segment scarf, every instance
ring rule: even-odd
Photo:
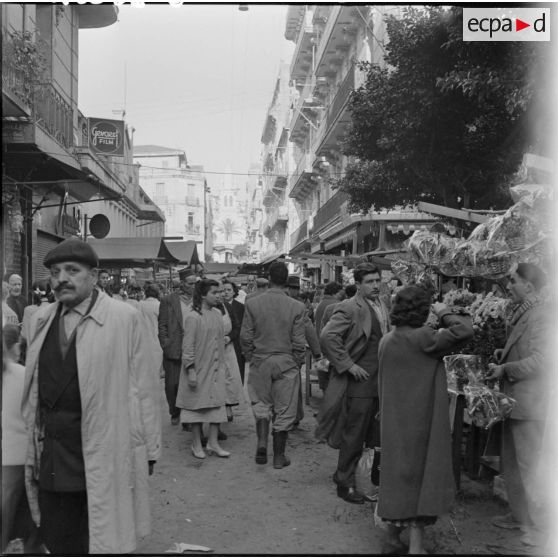
[[[375,301],[369,300],[368,301],[375,313],[381,328],[382,335],[384,335],[390,331],[390,326],[389,315],[385,306],[382,302],[380,298]]]
[[[541,303],[541,299],[538,297],[534,297],[534,298],[526,300],[514,309],[510,323],[513,327],[515,325],[525,312]]]

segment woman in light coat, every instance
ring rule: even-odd
[[[99,293],[97,301],[88,315],[81,320],[76,329],[76,347],[79,384],[82,410],[81,429],[86,480],[90,553],[111,554],[124,554],[133,552],[139,538],[150,533],[150,520],[148,482],[148,461],[156,461],[161,455],[161,422],[158,383],[154,361],[146,349],[144,325],[140,313],[127,304],[110,298],[104,293]],[[33,518],[39,526],[41,520],[38,503],[38,477],[42,446],[37,414],[38,404],[38,367],[40,351],[57,310],[59,302],[37,310],[31,319],[23,403],[23,411],[28,434],[28,443],[25,474],[28,497]]]

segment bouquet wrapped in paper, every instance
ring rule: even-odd
[[[486,377],[486,371],[482,365],[482,361],[478,355],[468,354],[455,354],[448,355],[443,358],[446,371],[446,375],[448,387],[448,391],[458,394],[463,394],[465,386],[481,384]]]
[[[394,260],[391,264],[391,268],[393,275],[399,279],[405,284],[414,283],[418,275],[424,270],[424,266],[415,262],[406,261],[400,259]]]
[[[411,255],[415,260],[427,265],[433,265],[436,263],[435,256],[439,248],[439,234],[421,230],[416,230],[408,241],[408,248]]]
[[[484,385],[480,384],[466,385],[463,389],[466,401],[467,410],[474,424],[479,427],[487,429],[496,423],[503,420],[509,416],[516,403],[514,399],[498,391],[491,389]]]
[[[487,241],[489,246],[494,246],[505,245],[509,251],[518,251],[526,249],[537,242],[542,237],[541,222],[541,215],[535,208],[524,202],[520,201],[513,206],[503,215],[497,218],[498,222]]]

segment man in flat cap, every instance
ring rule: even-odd
[[[267,463],[267,449],[270,420],[273,416],[273,467],[279,469],[289,465],[291,461],[284,455],[288,434],[293,427],[296,417],[298,391],[300,382],[299,369],[304,361],[305,351],[304,324],[304,304],[289,297],[285,290],[288,273],[287,266],[281,262],[274,262],[269,269],[270,288],[264,293],[246,301],[240,336],[241,348],[250,366],[247,384],[253,413],[256,419],[257,440],[256,463],[261,464]]]
[[[172,292],[161,300],[158,319],[158,331],[159,341],[163,350],[163,366],[165,373],[165,392],[172,424],[177,425],[180,419],[180,409],[176,407],[176,401],[182,364],[182,345],[184,334],[184,319],[186,314],[191,308],[193,292],[197,279],[194,271],[188,268],[181,272],[181,278]]]
[[[161,452],[161,431],[157,369],[147,351],[141,314],[128,304],[112,299],[95,288],[98,278],[98,258],[91,246],[78,239],[67,239],[47,254],[43,264],[50,269],[50,280],[57,302],[38,309],[31,317],[23,403],[23,411],[29,439],[26,463],[26,485],[30,507],[46,547],[52,555],[116,554],[132,553],[138,538],[147,535],[150,529],[148,479]]]

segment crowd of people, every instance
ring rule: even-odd
[[[316,437],[340,452],[333,477],[338,497],[354,505],[371,499],[356,488],[356,469],[366,447],[381,449],[381,469],[376,511],[385,529],[384,553],[424,554],[424,528],[451,509],[454,493],[448,394],[442,357],[459,349],[474,336],[471,319],[436,301],[436,294],[418,285],[393,285],[393,292],[387,289],[378,267],[360,262],[353,270],[354,283],[345,286],[332,281],[302,293],[300,277],[289,275],[286,263],[273,262],[266,278],[258,278],[251,293],[227,278],[220,281],[201,277],[188,268],[168,289],[154,282],[112,293],[109,273],[99,268],[98,258],[91,246],[77,239],[68,239],[49,252],[44,261],[50,279],[34,282],[32,306],[21,295],[22,279],[14,274],[3,286],[2,551],[15,536],[23,537],[26,552],[59,554],[130,553],[150,528],[148,480],[161,456],[162,417],[188,433],[191,452],[195,459],[229,458],[235,448],[226,448],[224,425],[234,419],[234,407],[247,401],[255,419],[254,461],[261,466],[268,464],[270,435],[274,469],[289,467],[288,438],[303,417],[301,372],[310,353],[315,360],[327,359],[328,367],[319,370],[319,384],[324,394],[317,417]],[[490,379],[502,381],[502,388],[519,402],[505,426],[503,461],[509,495],[510,513],[493,521],[497,527],[525,529],[524,544],[539,543],[549,525],[535,477],[545,432],[544,308],[538,295],[546,280],[540,268],[521,263],[509,278],[508,290],[516,307],[507,344],[495,353]],[[439,330],[425,325],[431,312],[439,318]],[[160,409],[160,385],[163,377],[167,411]],[[409,546],[399,536],[405,528],[409,528]]]

